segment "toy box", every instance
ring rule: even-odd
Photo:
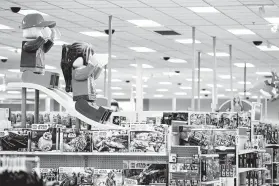
[[[63,186],[93,186],[94,181],[93,180],[94,168],[88,167],[59,167],[59,173],[58,180],[60,185]]]
[[[93,152],[127,152],[129,151],[128,146],[129,139],[127,130],[108,130],[106,131],[93,131],[92,134],[92,142],[93,148],[92,146]]]
[[[123,171],[119,169],[94,169],[93,181],[93,185],[96,186],[122,186],[123,179],[122,177]]]
[[[11,129],[0,131],[0,151],[28,151],[28,140],[30,132],[30,130],[17,128],[18,129]]]
[[[188,123],[188,113],[186,112],[164,112],[163,115],[161,122],[161,124],[171,125],[171,123],[173,120],[178,121],[182,121],[186,123],[187,125]]]
[[[208,113],[194,112],[190,112],[189,115],[189,125],[207,125],[205,124],[209,123],[209,121],[210,115]]]
[[[251,112],[242,112],[238,113],[238,126],[241,127],[249,127],[250,129],[251,125]]]
[[[49,182],[59,181],[58,180],[58,168],[40,168],[40,173],[42,180],[43,178],[44,183]]]
[[[60,149],[64,152],[92,152],[92,142],[91,133],[86,131],[81,131],[74,129],[63,129],[60,136],[61,140],[60,145]]]

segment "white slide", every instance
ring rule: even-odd
[[[92,125],[93,128],[102,129],[119,129],[123,127],[108,123],[106,124],[99,123],[90,119],[76,111],[75,107],[75,103],[70,95],[64,91],[59,89],[49,89],[43,86],[36,84],[32,83],[16,82],[10,82],[12,83],[8,83],[7,87],[10,88],[26,88],[35,89],[45,93],[47,95],[55,100],[65,108],[69,114],[83,121],[88,124]]]

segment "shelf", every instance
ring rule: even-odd
[[[149,156],[160,157],[167,156],[167,154],[151,153],[107,153],[103,153],[85,152],[25,152],[7,151],[0,151],[0,155],[17,155],[36,156],[75,156]]]
[[[194,128],[190,130],[197,131],[237,131],[237,129],[231,129],[217,128]]]
[[[219,157],[219,154],[202,154],[199,156],[204,157]]]
[[[238,155],[246,154],[251,153],[257,153],[260,152],[258,153],[265,152],[266,152],[266,150],[252,149],[247,149],[243,150],[239,150]]]
[[[242,173],[252,171],[262,171],[263,170],[264,171],[268,169],[265,168],[239,168],[239,173]]]
[[[214,181],[201,182],[201,185],[208,185],[218,183],[220,183],[220,180],[212,180]]]
[[[279,144],[266,144],[265,147],[268,148],[277,148],[275,147],[279,148]]]
[[[223,151],[232,150],[236,150],[236,147],[227,147],[223,146],[219,146],[214,148],[217,150]]]

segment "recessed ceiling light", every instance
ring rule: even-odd
[[[96,92],[102,92],[102,90],[100,89],[96,89]]]
[[[244,68],[245,67],[245,63],[234,63],[235,66],[238,67]],[[254,65],[250,63],[246,63],[246,67],[249,68],[256,67]]]
[[[167,89],[158,89],[155,91],[162,92],[167,92],[169,90]]]
[[[126,20],[129,22],[139,27],[162,27],[162,25],[154,21],[150,20]]]
[[[219,11],[213,7],[186,7],[189,9],[194,12],[199,13],[219,13]]]
[[[187,93],[185,92],[176,92],[173,94],[180,96],[187,95]]]
[[[111,94],[119,96],[125,95],[125,93],[120,92],[116,92]]]
[[[9,72],[20,73],[20,69],[8,69]]]
[[[201,73],[202,72],[205,72],[214,71],[210,68],[200,68]],[[194,69],[198,71],[198,68]]]
[[[65,44],[66,45],[70,44],[66,42],[61,40],[55,40],[54,43],[54,45],[59,46],[61,46]]]
[[[216,57],[226,57],[231,56],[227,53],[223,52],[216,52]],[[207,55],[214,56],[214,53],[211,52],[206,54],[209,54]]]
[[[270,46],[266,46],[262,45],[264,46],[255,46],[258,48],[262,51],[279,51],[279,48],[276,46],[272,45],[269,47]]]
[[[120,87],[111,87],[112,90],[122,90],[122,88]]]
[[[48,16],[48,14],[35,10],[20,10],[18,13],[22,15],[33,14],[37,13],[43,15],[44,16]]]
[[[22,92],[18,91],[7,91],[8,94],[20,94]]]
[[[212,84],[207,84],[207,86],[213,88],[215,86]],[[215,85],[219,88],[224,86],[221,86],[223,85],[217,84]]]
[[[164,96],[161,94],[155,94],[154,97],[159,98]]]
[[[0,55],[0,59],[9,59],[7,57],[1,56]]]
[[[179,43],[186,44],[192,44],[193,42],[193,40],[191,39],[176,39],[175,41]],[[198,40],[195,40],[196,45],[197,44],[198,44],[202,43]]]
[[[231,79],[231,76],[229,75],[220,75],[218,76],[222,79]],[[233,79],[235,79],[234,75],[232,78]]]
[[[155,50],[145,47],[130,47],[128,48],[137,52],[145,53],[146,51],[146,53],[151,52],[157,52]]]
[[[159,84],[164,85],[171,85],[173,83],[169,82],[159,82]]]
[[[2,24],[0,24],[0,30],[3,30],[14,29],[10,27]]]
[[[202,94],[211,94],[211,92],[207,90],[203,90],[199,92]]]
[[[121,80],[119,79],[112,79],[111,82],[121,82]]]
[[[225,95],[223,94],[218,94],[217,97],[225,97]]]
[[[155,68],[153,66],[146,64],[142,64],[142,67],[145,68]],[[130,66],[135,67],[137,67],[137,64],[130,64]]]
[[[265,20],[272,24],[279,24],[279,17],[268,17],[263,19],[265,19]]]
[[[187,63],[187,61],[182,59],[173,58],[169,58],[171,59],[167,60],[168,62],[175,63]]]
[[[245,82],[243,81],[239,81],[238,84],[245,84]],[[246,84],[248,85],[253,84],[251,82],[247,81]]]
[[[225,89],[225,91],[231,91],[231,89]],[[237,89],[233,89],[233,91],[239,91]]]
[[[270,76],[273,74],[270,72],[256,72],[257,75]]]
[[[229,32],[235,35],[255,35],[255,33],[248,29],[228,29]]]
[[[55,70],[56,68],[56,67],[48,65],[45,65],[45,69],[50,70]]]
[[[93,37],[107,37],[108,35],[104,33],[97,31],[87,31],[83,32],[79,32],[82,34]]]
[[[246,96],[250,96],[252,94],[250,92],[246,92]],[[239,96],[240,95],[244,96],[245,95],[244,92],[239,92]]]
[[[193,88],[191,87],[182,86],[178,88],[181,88],[179,89],[185,90],[189,90]]]
[[[189,81],[192,81],[192,78],[188,78],[185,80]],[[200,81],[198,79],[193,80],[196,82]],[[201,83],[202,79],[200,79],[200,80]]]

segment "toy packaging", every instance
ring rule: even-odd
[[[236,145],[236,135],[237,135],[236,131],[213,131],[214,140],[213,145],[215,148],[218,147],[224,146],[225,147],[235,147]]]
[[[58,179],[60,186],[72,186],[70,185],[77,186],[93,186],[94,181],[93,180],[94,168],[86,167],[59,167],[59,174]]]
[[[92,144],[91,133],[89,132],[83,131],[79,131],[75,129],[63,129],[60,136],[61,140],[60,145],[60,149],[64,152],[92,152]]]
[[[209,123],[209,114],[207,113],[200,113],[190,112],[189,115],[189,125],[206,125],[206,123]]]
[[[93,181],[93,185],[96,186],[122,186],[123,177],[122,179],[122,177],[123,171],[119,169],[94,169]]]
[[[202,182],[218,180],[220,177],[220,170],[219,159],[217,158],[207,157],[203,157],[201,161],[201,176]]]
[[[182,121],[186,122],[187,125],[188,123],[188,113],[186,112],[164,112],[163,115],[162,119],[161,124],[171,125],[172,120],[178,121]]]
[[[219,113],[210,113],[210,120],[209,125],[210,125],[217,128],[232,129],[237,129],[238,117],[237,113],[229,112],[221,112]]]
[[[123,116],[113,116],[113,120],[112,123],[116,125],[120,125],[127,122],[127,118]]]
[[[167,185],[168,177],[167,164],[164,162],[141,161],[129,161],[129,169],[125,169],[124,172],[124,184],[122,185],[129,185],[127,186],[136,185],[152,185],[154,184]]]
[[[49,182],[58,181],[58,168],[40,168],[40,173],[42,178],[44,182],[44,183]]]
[[[17,128],[18,129],[13,129],[0,131],[0,151],[28,151],[28,137],[30,133],[30,130]]]
[[[167,147],[166,138],[166,129],[164,125],[150,125],[146,124],[144,125],[138,124],[140,125],[131,125],[130,138],[130,146],[129,148],[130,152],[146,152],[165,153],[166,151],[166,145]]]
[[[242,112],[238,113],[238,126],[241,127],[249,127],[250,129],[251,125],[251,112]]]
[[[60,128],[57,128],[51,125],[47,124],[34,124],[32,125],[31,134],[31,145],[30,150],[33,151],[50,151],[59,150],[58,143],[59,145],[59,132]]]
[[[214,137],[212,133],[212,131],[204,130],[200,130],[202,131],[191,131],[188,136],[188,144],[187,141],[180,140],[180,142],[184,142],[180,144],[182,145],[186,145],[189,144],[192,146],[201,146],[201,151],[203,154],[207,154],[214,153],[213,142]]]
[[[128,146],[129,139],[127,130],[107,130],[105,131],[93,131],[92,136],[92,142],[93,148],[92,146],[93,152],[127,152],[129,151]]]

